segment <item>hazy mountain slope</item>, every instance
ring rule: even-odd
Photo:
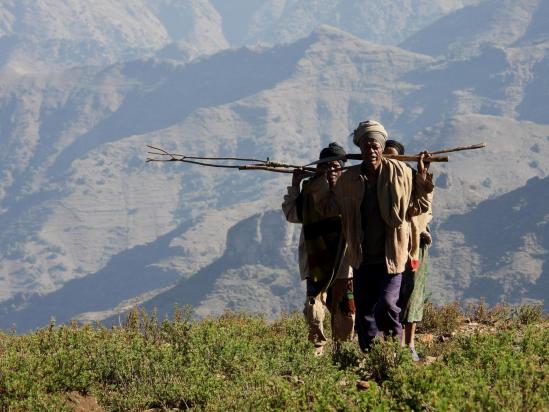
[[[264,314],[271,318],[277,316],[284,310],[292,310],[300,307],[303,299],[303,286],[295,272],[297,264],[295,245],[299,238],[300,226],[287,224],[281,211],[277,210],[254,215],[231,228],[227,234],[227,245],[224,255],[189,279],[181,281],[174,288],[160,294],[146,303],[145,307],[151,310],[155,308],[161,313],[171,313],[174,302],[181,306],[188,304],[193,306],[197,315],[202,316],[213,314],[220,314],[227,310]]]
[[[397,97],[407,93],[407,85],[402,83],[399,93],[387,93],[398,81],[399,74],[428,62],[428,58],[367,43],[327,28],[317,34],[289,46],[256,52],[245,49],[223,53],[193,65],[183,66],[159,65],[153,62],[137,62],[97,71],[73,71],[65,83],[55,76],[16,85],[13,93],[24,96],[30,93],[38,98],[7,100],[0,110],[8,125],[2,174],[6,175],[2,207],[7,211],[0,219],[7,248],[2,264],[7,291],[35,289],[51,292],[63,281],[99,270],[115,253],[152,240],[206,206],[221,207],[262,196],[252,189],[254,184],[275,177],[262,174],[240,174],[236,177],[199,168],[192,169],[193,182],[177,178],[178,168],[143,164],[144,144],[151,143],[176,148],[179,152],[235,154],[287,159],[309,159],[311,146],[316,147],[348,132],[349,110],[363,109],[350,113],[354,124],[366,111],[380,115],[392,107]],[[33,138],[21,146],[27,158],[6,149],[22,135]],[[346,66],[329,67],[334,58]],[[16,273],[32,273],[32,282]],[[349,68],[348,75],[340,78],[341,67]],[[390,70],[382,70],[389,62],[395,66]],[[368,90],[370,97],[365,100],[361,91]],[[365,80],[365,72],[378,73]],[[28,263],[21,258],[28,255],[34,256]],[[337,122],[329,121],[333,110]],[[278,71],[266,70],[276,64]],[[207,106],[219,106],[215,109],[200,109]],[[216,182],[214,177],[222,176],[222,181]],[[161,191],[170,184],[171,190]]]
[[[446,54],[456,57],[474,54],[485,45],[498,46],[511,46],[518,42],[523,45],[547,39],[548,29],[549,9],[547,0],[527,0],[518,2],[511,0],[486,0],[476,5],[469,6],[442,17],[436,22],[412,35],[401,44],[403,48],[434,56]]]
[[[261,233],[262,224],[279,225],[268,217],[251,217],[261,212],[278,208],[290,176],[256,172],[225,171],[180,164],[144,164],[147,143],[183,153],[202,155],[240,155],[296,162],[312,161],[322,146],[336,139],[350,148],[349,132],[365,117],[381,119],[393,137],[402,139],[410,148],[434,148],[488,141],[488,151],[453,155],[449,165],[433,165],[437,180],[434,230],[451,214],[466,213],[481,202],[520,187],[532,176],[546,177],[548,165],[547,146],[548,126],[522,120],[519,108],[528,85],[546,80],[545,72],[529,70],[545,58],[543,47],[520,55],[520,49],[494,49],[493,66],[510,75],[512,80],[482,85],[489,78],[482,58],[469,58],[462,67],[485,76],[477,82],[475,75],[459,77],[456,62],[444,63],[424,55],[368,42],[325,25],[308,37],[283,47],[230,50],[186,64],[142,60],[108,67],[72,70],[57,76],[28,76],[22,81],[5,75],[0,100],[2,199],[0,221],[0,285],[3,292],[2,326],[18,318],[27,328],[41,324],[32,314],[43,314],[58,306],[57,318],[67,319],[82,311],[85,319],[112,316],[132,302],[149,300],[177,276],[185,279],[176,288],[197,303],[201,315],[211,310],[249,307],[254,292],[259,293],[268,313],[296,306],[297,267],[278,253],[281,244],[273,243],[275,262],[258,252],[259,265],[250,260],[226,258],[264,247],[258,239],[274,239]],[[484,266],[463,244],[463,232],[435,231],[437,268],[432,277],[437,300],[461,294],[468,284],[454,281],[466,270],[474,277]],[[227,230],[235,225],[249,234],[227,244]],[[170,308],[171,291],[153,301]],[[273,233],[288,240],[292,229],[280,227]],[[465,257],[459,273],[449,256]],[[447,71],[437,76],[425,76],[443,68]],[[522,65],[509,63],[517,54]],[[125,291],[124,283],[137,282]],[[113,286],[105,293],[111,275]],[[503,159],[518,167],[515,171]]]
[[[538,125],[532,122],[520,121],[495,116],[479,115],[462,115],[434,125],[417,134],[410,143],[410,147],[419,149],[428,146],[436,149],[482,142],[488,143],[486,149],[450,154],[450,162],[443,164],[433,164],[437,188],[435,205],[436,213],[436,221],[443,221],[450,215],[464,213],[472,207],[489,198],[501,195],[524,185],[532,176],[545,177],[549,172],[549,139],[549,125]]]
[[[463,292],[463,298],[478,298],[480,294],[486,297],[488,302],[492,304],[504,298],[511,303],[529,300],[545,301],[545,309],[549,307],[547,300],[549,289],[549,268],[547,262],[547,255],[549,251],[548,227],[549,219],[548,195],[549,191],[549,178],[532,178],[525,186],[499,197],[483,202],[471,211],[467,213],[450,217],[439,229],[446,231],[463,232],[465,243],[478,258],[483,270],[474,277],[463,281],[467,286]],[[459,266],[459,261],[455,259],[454,264]]]
[[[123,313],[130,308],[147,300],[164,290],[168,286],[172,286],[176,280],[189,277],[221,256],[225,249],[225,233],[231,225],[243,218],[247,213],[240,208],[228,208],[217,212],[208,212],[196,219],[189,219],[170,231],[157,237],[153,241],[131,247],[115,255],[99,271],[80,278],[69,280],[54,292],[45,294],[24,292],[4,302],[1,307],[0,327],[9,328],[15,324],[20,331],[30,329],[46,323],[54,316],[58,322],[65,322],[75,318],[89,321],[98,320],[117,314]],[[85,250],[85,246],[78,244]]]
[[[100,1],[88,2],[82,1],[64,2],[60,0],[19,1],[7,0],[0,4],[0,69],[15,71],[20,73],[54,71],[70,67],[93,65],[97,66],[151,55],[185,62],[198,56],[211,54],[223,49],[261,43],[273,45],[292,42],[307,36],[322,24],[330,24],[366,39],[388,44],[397,43],[442,15],[479,0],[433,0],[386,2],[382,5],[373,2],[325,0],[321,1],[271,0],[256,1],[240,0],[236,1],[202,0],[181,1],[171,0]]]
[[[24,1],[8,0],[2,3],[2,11],[8,24],[4,26],[0,42],[1,57],[0,66],[8,65],[11,69],[19,71],[45,71],[53,68],[87,64],[106,64],[122,58],[130,58],[161,47],[169,41],[169,36],[152,13],[145,7],[141,1],[133,2],[126,7],[122,2],[100,1],[91,3],[83,2],[72,4],[55,0]]]
[[[36,308],[47,307],[48,299],[26,300],[25,296],[57,290],[68,280],[96,274],[95,279],[103,279],[112,257],[131,249],[152,241],[209,208],[224,208],[232,204],[241,204],[240,209],[251,215],[259,210],[241,203],[260,198],[278,203],[286,181],[280,177],[258,173],[230,174],[199,168],[186,169],[173,165],[144,165],[144,143],[162,145],[183,152],[217,154],[241,154],[290,160],[311,158],[311,145],[318,147],[339,135],[348,134],[348,108],[355,110],[364,102],[360,92],[348,93],[354,88],[369,90],[372,97],[388,95],[381,86],[398,84],[399,74],[430,60],[420,56],[367,43],[327,27],[314,36],[287,47],[261,51],[240,50],[219,55],[187,67],[160,65],[153,62],[137,62],[101,70],[73,70],[65,83],[55,76],[42,77],[40,83],[33,78],[12,88],[22,97],[30,93],[37,98],[7,100],[0,111],[7,124],[8,139],[2,141],[6,148],[22,134],[16,131],[33,126],[33,140],[22,147],[27,153],[27,166],[17,167],[17,156],[9,155],[3,173],[7,176],[3,206],[6,211],[0,220],[4,248],[0,270],[5,299],[15,295],[16,308],[21,312],[27,303]],[[171,256],[161,269],[184,273],[205,260],[192,248],[183,259]],[[369,111],[381,113],[394,103],[385,98],[367,101]],[[340,68],[325,68],[333,59],[343,62],[352,70],[342,80],[339,76]],[[234,79],[230,82],[209,82],[230,75],[233,66]],[[266,77],[266,70],[275,60],[279,70]],[[209,244],[221,247],[224,242],[222,233]],[[365,83],[364,72],[380,73]],[[399,63],[390,71],[380,69],[395,61]],[[332,110],[339,120],[331,126],[329,121]],[[191,83],[201,72],[205,82]],[[207,240],[199,233],[193,242],[199,243]],[[206,249],[202,253],[212,260],[216,257]],[[121,300],[128,299],[124,292],[117,294]],[[4,312],[14,309],[11,300]],[[219,230],[220,226],[212,221],[210,227]],[[364,109],[352,114],[358,119]],[[400,92],[405,95],[407,87],[403,84]],[[161,275],[157,287],[165,284]],[[200,106],[221,105],[214,109]],[[100,306],[83,310],[106,309]]]
[[[173,42],[167,45],[155,54],[160,58],[169,58],[186,61],[201,55],[208,55],[230,47],[229,43],[226,39],[222,27],[222,19],[218,12],[208,1],[200,0],[181,1],[173,0],[144,0],[158,19],[162,23]]]
[[[516,109],[522,118],[534,121],[540,123],[548,123],[547,109],[549,106],[549,80],[547,74],[549,71],[549,59],[547,56],[547,51],[549,48],[549,42],[546,42],[538,48],[544,50],[543,59],[535,62],[532,67],[531,72],[531,81],[524,87],[524,96],[522,101]]]
[[[520,45],[537,44],[549,41],[549,30],[548,26],[549,16],[549,1],[543,0],[539,2],[538,7],[533,14],[529,25],[522,38],[519,39],[515,44],[516,46]]]
[[[432,54],[447,54],[444,58],[440,57],[437,64],[410,74],[406,79],[424,86],[410,95],[404,104],[413,109],[405,111],[398,119],[397,124],[402,130],[407,126],[428,128],[444,117],[473,113],[522,120],[527,120],[542,124],[548,124],[547,111],[549,104],[549,85],[547,79],[548,68],[547,55],[549,43],[544,40],[549,33],[548,26],[540,23],[549,19],[547,1],[534,1],[522,3],[485,1],[478,6],[471,6],[441,19],[402,44],[405,48]],[[467,30],[467,24],[474,24],[475,30]]]
[[[258,1],[240,0],[228,2],[223,0],[209,0],[222,15],[224,33],[233,46],[238,46],[260,42],[270,44],[276,44],[282,42],[291,42],[308,35],[321,24],[328,24],[365,39],[384,44],[396,44],[443,15],[469,4],[476,4],[479,0],[422,0],[418,1],[404,0],[379,2],[374,1],[310,0],[276,0]]]
[[[52,71],[70,67],[86,65],[103,65],[148,55],[173,42],[179,42],[178,58],[190,58],[202,53],[211,53],[228,46],[221,31],[221,22],[218,14],[208,2],[196,0],[183,2],[156,0],[113,1],[99,0],[91,2],[83,1],[66,2],[58,0],[5,0],[0,5],[0,67],[20,72]]]
[[[498,256],[484,252],[498,247],[505,248],[505,240],[496,224],[489,224],[476,216],[477,210],[482,210],[494,222],[507,222],[506,192],[513,191],[534,196],[539,207],[549,213],[548,192],[541,190],[549,172],[549,125],[540,125],[492,116],[469,115],[459,116],[433,126],[417,134],[410,143],[411,148],[431,147],[435,149],[467,144],[471,142],[486,142],[489,146],[482,150],[452,154],[450,163],[432,165],[432,170],[435,174],[434,215],[432,226],[434,241],[431,251],[431,268],[430,287],[432,298],[438,301],[485,296],[496,299],[489,287],[471,288],[475,279],[492,274],[494,282],[504,284],[507,272],[520,265],[535,265],[540,256],[528,258],[525,254],[508,252],[505,263],[501,261],[502,254]],[[543,288],[544,278],[540,278],[529,283],[521,283],[529,286],[522,291],[507,290],[509,299],[516,301],[533,295],[536,288]],[[543,220],[536,214],[525,213],[521,218],[531,226]],[[525,187],[533,176],[544,179],[535,191]],[[484,237],[478,237],[471,241],[470,234],[473,229],[478,233],[484,233]],[[520,238],[520,230],[504,235]],[[454,222],[465,222],[470,218],[471,222],[462,228]],[[497,271],[493,269],[503,265],[507,268]]]

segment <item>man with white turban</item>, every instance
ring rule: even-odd
[[[334,184],[330,184],[330,191],[324,195],[315,197],[315,203],[320,213],[326,216],[341,215],[343,232],[347,242],[349,259],[354,272],[353,282],[356,311],[355,323],[361,349],[365,352],[379,333],[401,337],[402,329],[399,319],[400,310],[397,304],[402,276],[408,259],[410,217],[426,212],[429,207],[428,195],[433,189],[432,178],[425,165],[431,157],[426,151],[419,156],[417,174],[403,162],[382,157],[388,134],[382,124],[372,119],[360,123],[353,133],[353,142],[361,149],[362,163],[348,169]]]

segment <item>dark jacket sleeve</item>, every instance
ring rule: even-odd
[[[294,186],[287,186],[287,193],[284,198],[282,205],[282,209],[285,215],[287,221],[291,223],[302,223],[302,194],[299,188]]]

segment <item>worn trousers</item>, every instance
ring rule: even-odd
[[[335,342],[347,341],[352,339],[354,331],[354,314],[347,311],[344,305],[348,290],[352,288],[352,279],[336,279],[329,290],[330,299],[326,292],[321,292],[317,291],[309,280],[307,280],[307,295],[303,313],[308,326],[308,339],[317,347],[324,346],[327,342],[327,337],[325,336],[323,324],[325,316],[325,310],[328,309],[331,315],[331,319],[332,337]]]
[[[385,263],[378,264],[363,264],[355,270],[353,280],[356,309],[355,327],[361,350],[366,351],[370,346],[374,338],[381,332],[386,335],[402,337],[402,328],[399,318],[400,309],[397,305],[402,278],[402,274],[388,274]]]

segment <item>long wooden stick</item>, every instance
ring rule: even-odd
[[[301,168],[301,165],[294,165],[281,162],[273,161],[268,158],[265,160],[261,159],[230,157],[207,157],[189,156],[181,154],[168,152],[161,148],[148,145],[146,146],[148,147],[157,151],[158,152],[146,152],[149,154],[159,156],[167,156],[171,158],[166,160],[160,159],[148,158],[147,161],[188,161],[188,159],[193,160],[233,161],[250,162],[255,162],[266,165],[274,168],[278,167],[295,168]],[[213,165],[211,164],[203,164],[206,165]]]
[[[282,173],[294,173],[292,171],[301,167],[284,168],[268,166],[268,164],[234,165],[219,164],[195,161],[196,160],[188,160],[188,158],[184,158],[157,159],[147,158],[146,161],[149,162],[174,162],[174,161],[210,167],[219,168],[231,169],[246,170],[259,170],[272,171]],[[306,167],[302,169],[308,172],[315,173],[316,169],[314,168]]]
[[[303,166],[272,161],[249,158],[227,157],[208,157],[188,156],[170,152],[158,147],[147,145],[151,149],[156,152],[148,152],[149,154],[168,158],[147,158],[146,162],[169,162],[176,161],[204,166],[219,168],[246,170],[259,170],[272,171],[282,173],[291,173],[296,169],[303,170],[312,173],[318,173],[318,170],[312,166],[335,160],[362,160],[362,154],[349,154],[342,156],[322,159]],[[429,153],[432,155],[484,148],[488,145],[484,143],[447,149],[431,152]],[[419,161],[420,154],[416,155],[384,155],[384,157],[403,161]],[[198,160],[228,161],[249,162],[257,162],[256,164],[246,165],[232,165],[204,162]],[[432,156],[429,162],[448,162],[448,156]],[[349,167],[343,167],[339,170],[344,170]]]
[[[163,149],[149,145],[145,145],[150,148],[159,151],[157,152],[153,152],[149,151],[148,154],[159,156],[174,156],[182,158],[180,159],[201,160],[212,160],[233,161],[259,162],[266,161],[261,159],[248,158],[226,157],[207,157],[189,156],[176,153],[171,153],[167,152]]]
[[[241,165],[243,166],[239,166],[239,170],[259,170],[270,171],[280,173],[286,173],[290,174],[294,172],[298,168],[293,168],[289,169],[285,168],[276,168],[266,166],[256,165]],[[317,174],[311,170],[308,170],[311,168],[304,169],[304,170],[312,174]]]
[[[384,157],[402,161],[410,161],[417,162],[419,159],[419,155],[387,155],[383,154]],[[449,159],[448,156],[435,156],[431,157],[430,162],[448,162]]]
[[[161,148],[149,145],[146,146],[157,151],[155,152],[146,152],[152,155],[168,157],[159,159],[150,157],[146,159],[146,162],[171,162],[175,161],[211,167],[247,170],[273,170],[281,168],[284,169],[300,169],[311,172],[316,172],[315,168],[305,166],[289,164],[275,161],[245,158],[227,157],[208,157],[188,156],[169,152]],[[248,161],[257,162],[256,164],[250,165],[229,165],[198,161],[198,160],[231,161]]]
[[[447,149],[440,150],[438,151],[430,152],[430,154],[434,155],[439,154],[456,152],[460,151],[469,150],[479,149],[487,147],[487,143],[481,143],[479,144],[472,145],[468,146],[465,146]]]
[[[307,166],[318,165],[316,164],[325,163],[330,161],[347,160],[362,160],[362,154],[351,153],[343,156],[339,156],[328,158],[321,159],[307,164]],[[467,150],[472,150],[487,147],[487,143],[482,143],[473,145],[446,149],[430,152],[428,152],[432,155],[462,151]],[[403,161],[419,161],[419,154],[416,155],[384,155],[384,157],[389,158],[395,159]],[[433,162],[448,162],[448,157],[444,156],[433,156],[430,161]]]
[[[383,157],[403,161],[410,161],[417,162],[419,159],[419,155],[392,155],[384,154]],[[433,156],[430,160],[430,162],[448,162],[449,159],[448,156]],[[362,160],[362,154],[347,154],[345,157],[350,160]],[[322,162],[317,162],[320,163]]]
[[[148,158],[147,157],[146,162],[175,162],[173,161],[198,165],[211,167],[222,168],[237,169],[241,166],[239,165],[230,165],[210,163],[184,159],[175,158],[165,159],[158,159]]]

